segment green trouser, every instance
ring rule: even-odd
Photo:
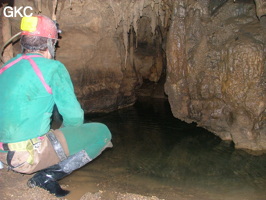
[[[63,190],[60,186],[57,181],[63,178],[71,173],[75,170],[85,165],[95,158],[106,148],[111,146],[111,135],[109,130],[104,124],[98,123],[88,123],[82,125],[78,127],[65,127],[60,129],[60,135],[56,138],[59,138],[64,134],[66,141],[68,145],[69,156],[65,159],[58,163],[43,170],[36,173],[28,182],[29,187],[33,187],[37,186],[42,188],[48,191],[58,197],[62,197],[68,194],[70,191]],[[48,137],[53,141],[48,133]]]
[[[67,142],[69,151],[69,156],[73,155],[81,151],[81,150],[85,150],[89,157],[92,159],[96,158],[102,151],[110,142],[111,138],[111,134],[107,126],[101,123],[86,123],[78,127],[64,127],[59,129],[63,132],[63,133]]]

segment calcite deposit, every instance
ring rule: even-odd
[[[257,150],[266,150],[266,115],[265,110],[266,106],[265,81],[265,34],[255,14],[255,6],[250,2],[245,1],[238,3],[228,2],[221,7],[216,13],[206,12],[205,1],[179,1],[175,3],[171,26],[169,31],[167,47],[167,69],[168,73],[165,86],[165,90],[168,95],[172,110],[175,116],[188,122],[197,122],[199,126],[204,127],[225,140],[233,140],[237,148]]]

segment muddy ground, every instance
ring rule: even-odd
[[[3,200],[60,200],[69,200],[67,196],[64,198],[58,198],[50,194],[46,191],[42,189],[37,187],[32,189],[27,187],[27,181],[32,175],[24,175],[4,170],[0,170],[0,199]],[[79,200],[160,200],[156,197],[147,197],[135,194],[124,194],[114,191],[103,191],[99,190],[98,192],[94,193],[88,192],[83,195]],[[62,185],[63,189],[68,189],[68,185]]]

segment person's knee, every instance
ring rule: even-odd
[[[65,127],[60,129],[63,133],[65,137],[67,142],[70,155],[72,155],[76,153],[81,150],[86,150],[89,156],[94,157],[93,155],[96,155],[100,151],[106,147],[108,146],[109,148],[111,141],[112,137],[111,133],[109,129],[105,124],[96,122],[89,122],[91,123],[86,123],[78,127]]]
[[[111,142],[112,137],[111,133],[109,129],[105,124],[96,122],[91,122],[93,123],[88,123],[87,125],[92,127],[94,128],[92,129],[97,128],[98,131],[95,132],[97,132],[97,136],[103,138],[106,142],[107,144],[110,140]]]
[[[111,133],[108,127],[104,124],[100,123],[102,127],[103,126],[102,130],[103,128],[102,134],[104,138],[105,138],[107,142],[111,141],[112,137]]]

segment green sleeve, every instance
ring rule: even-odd
[[[56,71],[53,75],[51,82],[52,82],[51,86],[55,103],[57,107],[59,112],[62,115],[63,119],[63,124],[65,127],[72,126],[79,126],[83,124],[84,118],[84,111],[82,110],[80,105],[75,95],[73,85],[68,72],[64,65],[60,63],[57,70]]]

